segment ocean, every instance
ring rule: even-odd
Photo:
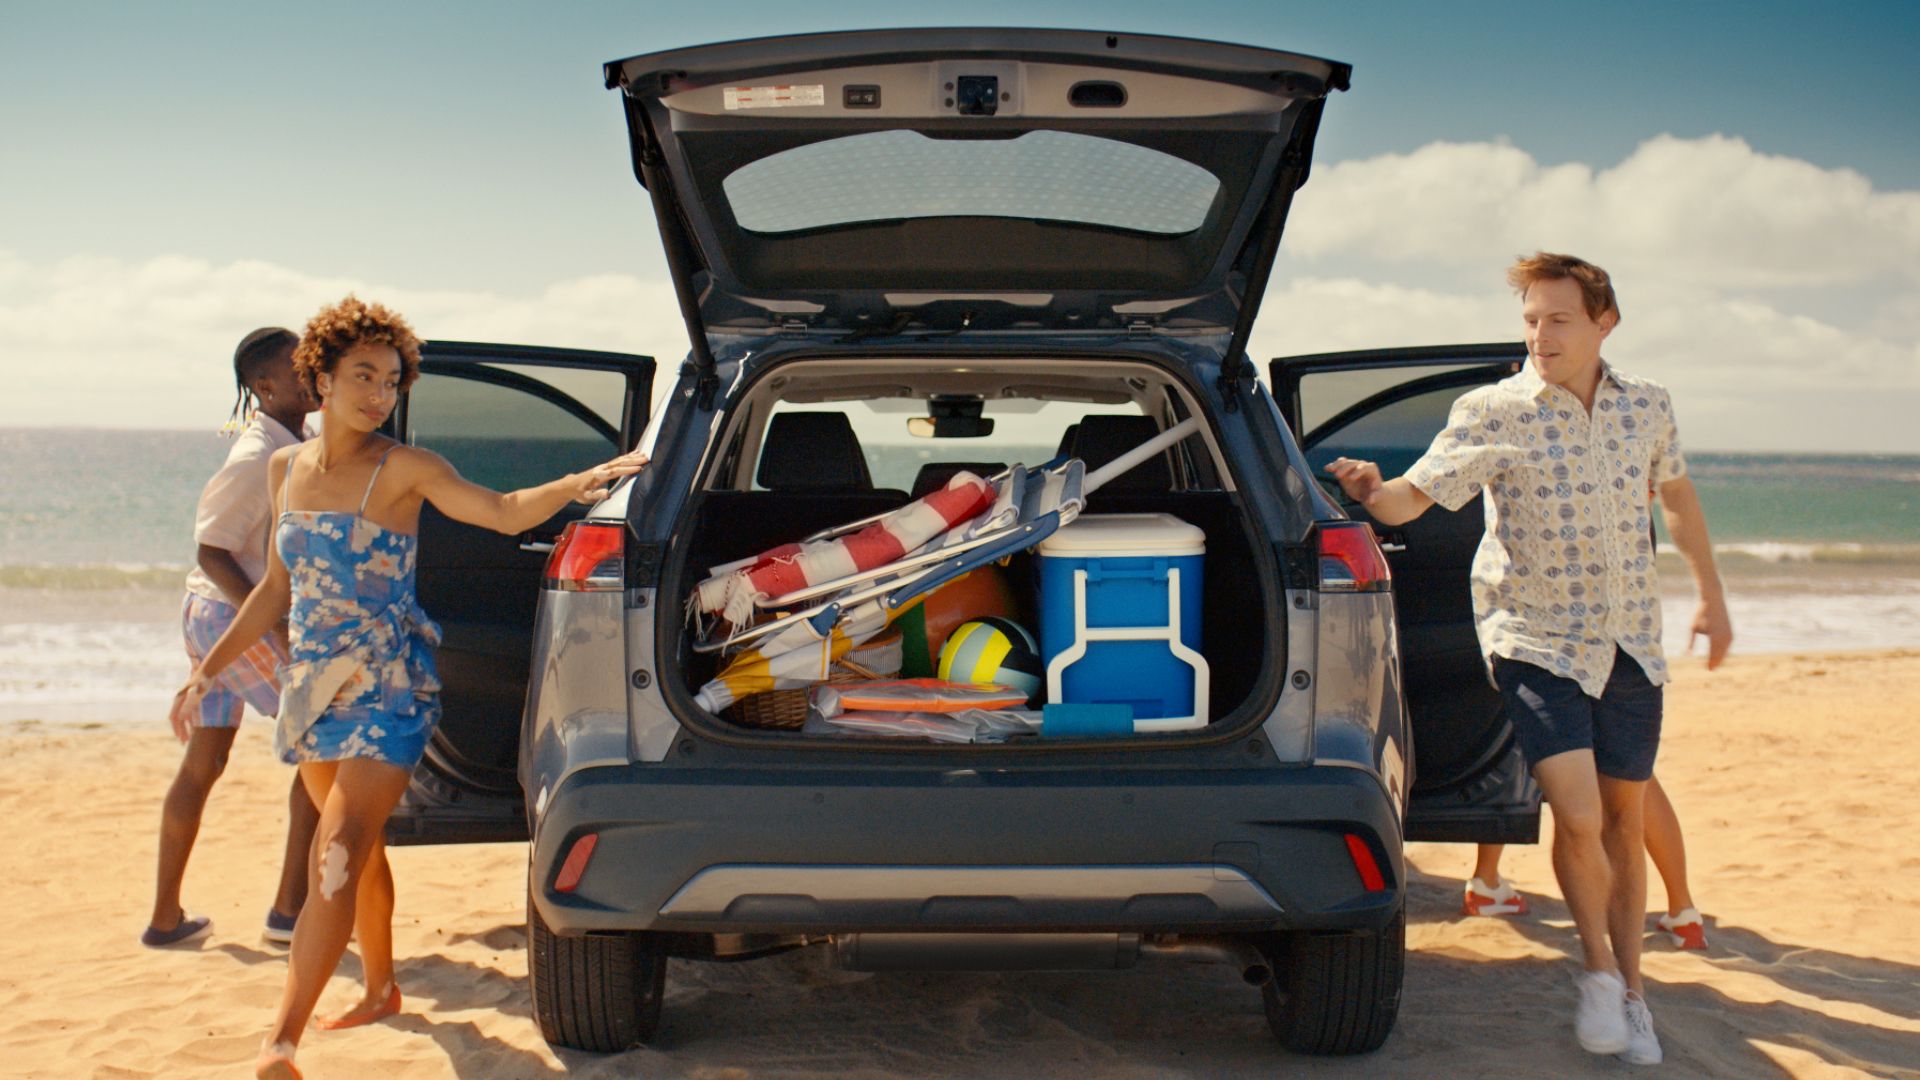
[[[161,712],[187,670],[177,626],[182,581],[193,556],[192,525],[199,489],[224,458],[229,443],[214,432],[0,429],[0,720],[53,718],[119,720],[134,712]],[[1851,455],[1691,453],[1691,470],[1707,515],[1736,630],[1737,653],[1920,647],[1920,455]],[[1684,563],[1663,542],[1660,563],[1668,650],[1683,653],[1696,596]]]

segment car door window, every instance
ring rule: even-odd
[[[607,460],[618,453],[618,419],[625,387],[622,377],[614,372],[584,371],[548,372],[540,380],[502,366],[491,366],[457,374],[426,372],[410,387],[407,414],[408,442],[442,454],[468,479],[502,492],[540,484]],[[597,408],[553,385],[554,376],[565,378],[600,404]]]
[[[1319,475],[1334,458],[1347,457],[1378,462],[1382,476],[1389,479],[1403,474],[1424,453],[1445,423],[1452,405],[1466,389],[1458,386],[1448,386],[1406,396],[1347,419],[1336,418],[1321,430],[1310,433],[1304,450],[1310,464]]]

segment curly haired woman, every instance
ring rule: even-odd
[[[418,521],[423,501],[456,520],[510,534],[530,529],[574,500],[592,503],[606,497],[611,484],[642,469],[645,458],[636,452],[546,484],[503,494],[469,482],[440,456],[378,433],[419,369],[419,340],[405,321],[385,307],[351,297],[321,310],[307,326],[294,358],[296,371],[325,414],[322,437],[275,453],[270,474],[278,519],[268,571],[176,697],[171,717],[177,733],[189,730],[215,677],[285,616],[290,628],[291,658],[285,669],[275,748],[298,772],[321,815],[309,867],[309,896],[294,931],[286,984],[276,1018],[255,1065],[257,1077],[299,1077],[293,1058],[299,1039],[352,934],[358,933],[365,984],[364,997],[343,1013],[315,1021],[323,1030],[359,1026],[399,1012],[401,997],[392,972],[393,881],[382,840],[385,821],[405,789],[439,715],[439,684],[432,653],[440,632],[417,604],[414,579]]]

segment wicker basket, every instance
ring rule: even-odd
[[[733,724],[758,729],[799,730],[808,718],[811,687],[765,691],[741,699],[723,709],[720,716]],[[838,684],[875,680],[883,677],[851,660],[843,659],[834,663],[828,683]]]

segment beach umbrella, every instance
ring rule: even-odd
[[[945,486],[882,516],[855,533],[811,542],[785,545],[717,569],[696,588],[692,605],[696,615],[717,615],[734,628],[748,624],[758,603],[885,565],[919,549],[961,524],[987,511],[995,502],[996,490],[978,475],[964,471],[956,473]]]

